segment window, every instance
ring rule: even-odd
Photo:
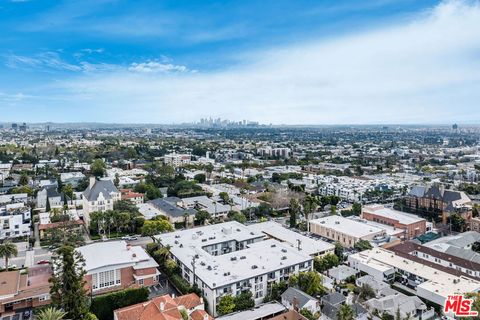
[[[50,295],[48,294],[44,295],[39,297],[39,301],[45,301],[50,299]]]
[[[111,270],[97,273],[92,275],[92,289],[100,289],[110,287],[121,283],[120,270],[118,269],[116,270]]]
[[[139,285],[143,285],[144,283],[144,279],[139,279],[138,282]]]

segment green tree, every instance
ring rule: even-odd
[[[68,245],[64,245],[58,249],[53,257],[54,272],[50,279],[51,285],[50,293],[52,301],[52,305],[57,308],[65,311],[68,319],[77,320],[81,320],[87,315],[88,311],[89,300],[85,288],[85,282],[84,277],[86,274],[84,267],[85,263],[83,258],[79,252],[75,251],[74,247]]]
[[[151,200],[157,199],[162,197],[161,191],[154,185],[150,183],[140,183],[135,186],[134,190],[137,192],[145,194],[146,199]]]
[[[28,185],[29,179],[29,177],[25,174],[23,174],[20,176],[19,183],[21,186],[25,186]]]
[[[136,205],[130,201],[126,200],[119,200],[114,203],[113,208],[115,211],[126,212],[133,214],[139,214],[139,211]]]
[[[162,233],[172,231],[174,230],[172,225],[166,220],[161,219],[161,220],[146,220],[141,230],[142,235],[147,236],[153,236]]]
[[[41,320],[63,320],[66,315],[66,313],[59,309],[52,307],[47,307],[46,309],[40,310],[36,317],[36,319]]]
[[[206,221],[210,220],[211,218],[211,214],[204,210],[200,210],[196,212],[195,217],[196,222],[200,225],[204,225]]]
[[[229,214],[228,212],[227,216],[231,221],[236,221],[242,223],[242,224],[246,222],[247,218],[246,217],[243,213],[235,211],[229,211]]]
[[[303,203],[304,213],[306,221],[307,219],[307,224],[310,217],[310,216],[317,208],[319,204],[319,201],[317,197],[313,195],[307,195],[304,200]]]
[[[364,301],[368,300],[368,299],[376,297],[375,296],[375,292],[371,286],[367,284],[363,284],[359,289],[359,297]]]
[[[352,207],[352,211],[354,215],[359,216],[361,215],[362,209],[362,205],[360,203],[354,202],[356,203],[353,203]]]
[[[91,171],[94,176],[98,178],[99,177],[103,177],[105,174],[106,169],[106,165],[104,161],[101,159],[95,159],[91,165]]]
[[[292,198],[290,201],[290,226],[291,228],[295,228],[297,224],[297,216],[300,211],[300,205],[297,199]]]
[[[255,303],[253,299],[252,292],[249,290],[243,292],[239,295],[234,298],[234,303],[235,307],[234,311],[241,311],[249,309],[254,307]]]
[[[220,192],[219,195],[220,199],[222,200],[223,204],[227,205],[230,204],[230,198],[227,192]]]
[[[361,239],[355,243],[354,248],[358,250],[358,251],[362,251],[372,249],[373,247],[370,243],[370,242],[366,240]]]
[[[467,224],[464,218],[457,214],[452,214],[449,218],[449,222],[451,225],[452,230],[456,232],[464,232],[466,229]]]
[[[322,284],[322,280],[321,276],[318,272],[314,271],[310,271],[306,272],[301,272],[296,275],[292,275],[289,279],[289,285],[291,286],[298,287],[299,289],[312,296],[320,294],[324,294],[326,291]]]
[[[226,295],[222,297],[221,298],[217,307],[217,312],[221,317],[221,315],[225,315],[231,313],[235,310],[235,306],[234,299],[231,295]]]
[[[316,271],[321,273],[333,267],[334,267],[338,266],[340,262],[338,257],[334,254],[329,253],[321,257],[315,257],[314,262],[314,267]]]
[[[317,317],[309,310],[305,308],[304,308],[300,310],[300,314],[309,320],[316,320],[319,318]]]
[[[65,185],[62,189],[62,192],[71,199],[73,199],[74,195],[73,190],[73,188],[71,184],[69,184]]]
[[[199,183],[205,183],[206,179],[206,175],[202,173],[198,174],[197,173],[194,177],[194,180],[198,182]]]
[[[335,244],[334,253],[339,259],[340,262],[343,262],[344,258],[343,254],[344,250],[344,248],[340,242],[336,242]]]
[[[190,318],[186,310],[184,309],[180,309],[181,317],[182,315],[182,320],[189,320]]]
[[[0,258],[4,258],[5,260],[5,268],[8,269],[8,260],[13,257],[15,257],[18,255],[18,251],[16,245],[9,241],[3,242],[5,243],[0,244]]]
[[[280,301],[281,299],[281,295],[288,287],[288,283],[284,281],[280,281],[280,282],[271,284],[270,289],[265,298],[264,302],[274,301],[272,300]]]
[[[353,320],[354,318],[354,312],[351,306],[347,304],[343,304],[340,308],[337,314],[337,320]]]

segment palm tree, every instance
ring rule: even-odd
[[[49,307],[47,308],[42,310],[38,313],[37,318],[39,320],[61,320],[65,318],[66,313],[60,310],[53,307]]]
[[[337,314],[337,320],[353,320],[354,318],[354,312],[351,306],[346,304],[345,304],[341,306]]]
[[[8,269],[8,261],[10,258],[18,255],[18,251],[16,245],[11,242],[8,241],[1,244],[0,245],[0,258],[5,258],[5,268]]]
[[[319,201],[317,197],[313,195],[307,195],[304,200],[303,205],[304,209],[304,213],[307,224],[307,229],[309,232],[309,224],[308,222],[310,218],[310,216],[317,208],[319,204]]]

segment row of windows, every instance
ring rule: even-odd
[[[93,290],[105,288],[121,284],[121,276],[120,269],[115,269],[117,270],[111,270],[97,273],[92,275],[92,288]]]

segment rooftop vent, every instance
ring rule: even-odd
[[[252,269],[256,269],[259,267],[256,265],[252,265],[251,269],[252,267]]]
[[[240,258],[241,260],[246,259],[246,256],[241,256]]]
[[[230,274],[230,272],[226,272],[222,275],[227,276],[231,275]]]
[[[232,261],[236,261],[237,259],[237,257],[231,257],[230,260]]]
[[[287,251],[284,247],[281,251],[285,253],[287,252]]]
[[[272,248],[276,247],[276,244],[272,244],[271,246]]]

